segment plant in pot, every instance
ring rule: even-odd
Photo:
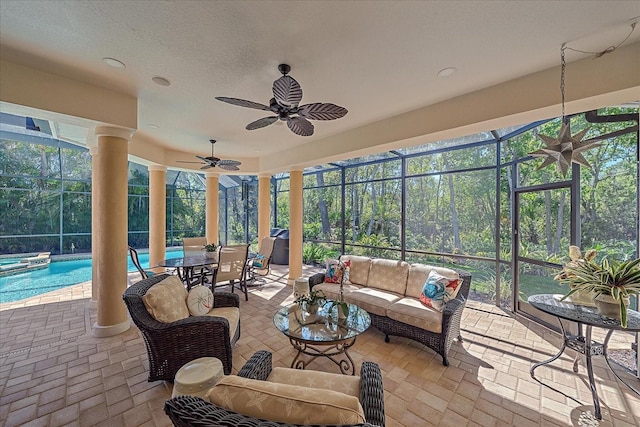
[[[304,310],[311,314],[316,314],[320,305],[327,302],[326,296],[322,290],[311,290],[308,294],[304,294],[296,298],[295,302],[302,306]]]
[[[208,258],[212,258],[216,260],[217,260],[217,250],[218,246],[214,243],[210,243],[203,246],[203,248],[205,252],[205,256]]]
[[[594,301],[601,314],[619,319],[622,327],[627,328],[627,307],[629,303],[629,296],[640,291],[640,259],[621,261],[609,260],[605,258],[599,263],[595,261],[595,251],[588,251],[584,258],[567,263],[562,272],[554,278],[569,285],[570,291],[561,299],[565,299],[579,292],[592,292],[595,296]],[[605,306],[607,302],[614,306],[610,309]]]

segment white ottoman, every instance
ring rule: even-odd
[[[186,364],[179,369],[175,376],[172,397],[183,395],[188,395],[203,398],[208,390],[216,384],[224,375],[222,362],[218,359],[213,357],[202,357],[194,360]]]

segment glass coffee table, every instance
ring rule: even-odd
[[[370,316],[365,310],[353,304],[348,304],[349,312],[346,318],[338,319],[338,307],[334,307],[330,312],[331,301],[327,301],[316,313],[311,313],[301,308],[297,303],[283,307],[276,312],[273,319],[274,325],[289,338],[291,345],[298,351],[291,365],[292,368],[303,369],[311,362],[319,357],[326,357],[339,367],[342,374],[348,374],[355,375],[355,368],[353,360],[348,353],[348,349],[355,344],[357,336],[366,331],[371,324]]]

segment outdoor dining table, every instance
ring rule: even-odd
[[[201,280],[199,277],[195,277],[194,270],[198,267],[208,267],[213,269],[217,269],[217,263],[215,263],[213,259],[197,255],[193,255],[175,258],[166,259],[159,263],[158,266],[168,268],[175,268],[180,279],[187,287],[188,290],[195,284]]]

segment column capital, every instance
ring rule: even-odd
[[[95,133],[97,137],[104,136],[109,136],[121,138],[127,140],[129,143],[131,139],[135,130],[115,126],[107,125],[96,126]]]
[[[167,167],[166,166],[158,165],[148,165],[148,170],[151,171],[158,171],[165,172],[167,171]]]
[[[219,178],[221,174],[218,172],[206,172],[205,175],[206,178],[212,177],[213,178]]]
[[[291,172],[304,172],[304,167],[300,166],[293,166],[288,170]]]
[[[259,179],[265,178],[269,179],[273,176],[272,175],[271,173],[267,173],[263,172],[264,173],[259,173],[258,176]]]

